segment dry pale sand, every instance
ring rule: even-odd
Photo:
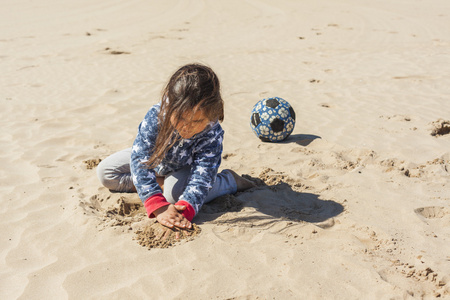
[[[450,2],[446,0],[373,0],[239,1],[143,1],[57,0],[27,1],[4,0],[0,5],[0,108],[1,112],[0,233],[0,299],[371,299],[450,298],[450,135],[448,131],[450,116]],[[221,198],[205,206],[195,221],[199,228],[197,235],[166,248],[148,248],[138,243],[152,222],[143,218],[139,200],[135,194],[114,194],[100,186],[95,174],[95,161],[131,145],[137,128],[147,109],[158,100],[164,82],[178,66],[192,62],[208,63],[220,76],[226,103],[225,136],[223,168],[231,168],[261,184],[248,192]],[[280,144],[262,143],[252,134],[249,124],[251,108],[259,99],[276,95],[289,101],[297,112],[297,123],[291,138]]]

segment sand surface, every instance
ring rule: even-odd
[[[450,298],[450,2],[446,0],[372,1],[367,0],[245,1],[134,1],[66,0],[21,1],[5,0],[0,5],[0,112],[0,163],[0,299],[415,299]],[[145,217],[137,194],[112,193],[99,185],[94,169],[99,160],[132,144],[138,125],[149,107],[157,102],[165,81],[180,65],[196,61],[210,65],[219,75],[226,104],[223,168],[230,168],[259,184],[245,193],[221,197],[202,208],[191,236],[165,244],[153,241],[160,233],[157,224]],[[259,99],[280,96],[291,103],[298,117],[292,137],[280,144],[261,143],[250,130],[250,110]]]

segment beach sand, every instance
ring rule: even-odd
[[[73,1],[5,1],[1,3],[0,64],[1,158],[0,185],[0,299],[415,299],[450,298],[450,4],[447,0],[413,1],[362,0],[276,1],[259,0],[239,1]],[[212,66],[221,80],[225,108],[223,168],[230,168],[259,184],[243,193],[221,197],[206,205],[193,221],[197,226],[189,237],[164,243],[153,242],[159,230],[153,220],[146,218],[137,194],[113,193],[100,185],[94,168],[101,159],[132,144],[139,124],[150,106],[159,101],[161,91],[168,77],[181,65],[197,61]],[[290,102],[298,117],[293,134],[283,143],[262,143],[250,130],[250,111],[258,99],[279,96]]]

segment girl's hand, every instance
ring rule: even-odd
[[[183,205],[177,205],[169,204],[171,205],[161,207],[152,213],[156,216],[156,220],[161,224],[170,228],[177,227],[181,229],[189,229],[192,227],[191,222],[184,217],[181,213],[187,207]]]

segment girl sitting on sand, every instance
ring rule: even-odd
[[[181,229],[191,229],[191,221],[199,211],[202,205],[220,196],[237,192],[253,187],[253,183],[230,170],[224,170],[218,174],[218,170],[221,162],[222,144],[224,132],[219,122],[223,121],[224,115],[223,101],[221,97],[219,80],[211,68],[198,64],[190,64],[182,67],[174,73],[163,91],[162,101],[150,108],[140,125],[133,147],[116,153],[103,160],[98,166],[97,173],[100,180],[105,187],[118,192],[137,192],[145,207],[149,218],[156,217],[158,222],[170,228]]]

